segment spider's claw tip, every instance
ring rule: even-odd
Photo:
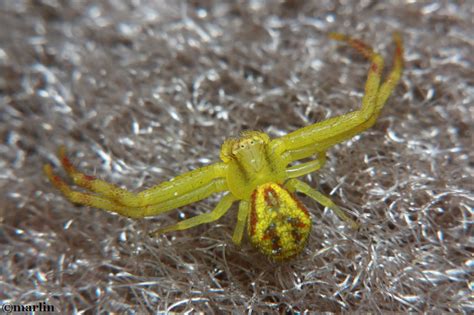
[[[53,185],[64,193],[67,194],[70,190],[68,186],[59,176],[55,174],[50,164],[46,164],[43,166],[43,170],[45,174]]]
[[[329,38],[334,40],[341,41],[342,41],[346,40],[346,36],[343,34],[335,32],[330,32],[328,35]]]
[[[49,179],[53,174],[52,166],[49,164],[44,164],[43,167],[43,171]]]
[[[241,241],[239,240],[233,240],[235,239],[232,240],[235,246],[240,247],[241,245]]]
[[[66,171],[66,172],[70,174],[75,173],[77,172],[74,167],[67,155],[67,151],[65,146],[63,145],[61,145],[58,150],[58,157],[63,167]]]
[[[159,237],[162,233],[163,235],[162,229],[158,229],[148,233],[149,235],[149,237],[156,238],[154,237]]]
[[[64,145],[60,145],[58,149],[58,156],[61,158],[65,157],[67,153],[66,154],[67,150],[66,152],[66,146]]]
[[[352,220],[351,220],[350,224],[351,228],[355,231],[359,231],[361,229],[361,225],[358,223]]]
[[[395,41],[401,41],[402,37],[400,32],[398,31],[394,31],[392,35]]]
[[[58,180],[58,176],[54,173],[53,168],[51,164],[45,164],[43,167],[43,171],[48,178],[51,182],[56,183]]]

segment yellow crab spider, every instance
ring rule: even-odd
[[[51,182],[73,203],[99,208],[133,218],[153,216],[202,200],[215,193],[229,191],[218,203],[213,211],[183,220],[174,225],[162,228],[152,234],[156,235],[177,230],[184,230],[202,224],[216,221],[226,213],[233,203],[240,200],[236,224],[232,239],[235,244],[240,245],[246,225],[251,243],[261,252],[273,260],[286,260],[303,251],[311,229],[311,218],[304,206],[296,199],[295,192],[302,193],[334,211],[338,217],[356,229],[358,225],[327,197],[296,178],[320,169],[325,163],[325,153],[328,148],[361,132],[374,124],[387,99],[399,81],[403,66],[403,45],[399,34],[394,34],[395,51],[393,66],[385,80],[381,80],[384,61],[382,57],[363,42],[338,33],[331,33],[330,38],[347,43],[372,62],[365,85],[365,92],[360,109],[307,126],[276,139],[271,139],[266,133],[255,131],[244,131],[239,138],[225,140],[220,151],[221,162],[194,170],[138,193],[133,193],[101,180],[81,173],[70,163],[63,146],[59,151],[59,158],[63,167],[74,183],[89,192],[73,191],[60,177],[54,174],[51,165],[44,165],[44,171]],[[314,156],[314,160],[298,164],[292,162]]]

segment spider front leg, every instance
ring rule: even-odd
[[[91,176],[86,175],[76,170],[66,155],[65,149],[61,147],[58,156],[63,166],[76,185],[86,189],[91,192],[81,192],[73,190],[59,176],[55,175],[50,165],[44,165],[44,172],[50,180],[71,202],[82,205],[90,206],[121,214],[125,216],[137,218],[156,215],[172,209],[204,199],[214,193],[226,190],[227,186],[224,176],[225,165],[216,164],[189,172],[177,177],[173,180],[162,183],[149,189],[136,194]]]
[[[294,191],[300,192],[304,194],[313,199],[322,205],[333,210],[336,215],[342,220],[349,224],[353,229],[359,229],[359,224],[347,216],[342,209],[341,209],[336,205],[326,196],[312,188],[307,184],[299,180],[295,179],[290,179],[284,186],[291,192],[296,192]]]
[[[362,42],[343,35],[334,33],[330,36],[336,40],[344,41],[357,50],[371,61],[371,66],[367,78],[364,95],[361,109],[308,126],[304,127],[278,139],[274,139],[270,145],[273,153],[277,155],[304,149],[309,153],[313,150],[322,151],[342,141],[350,138],[373,125],[387,99],[392,92],[401,77],[403,65],[403,47],[401,39],[398,34],[394,34],[394,40],[396,48],[394,59],[393,66],[386,80],[380,85],[384,62],[382,57],[369,46]]]

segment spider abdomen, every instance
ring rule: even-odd
[[[253,192],[251,198],[251,206],[248,225],[248,231],[252,244],[264,254],[275,260],[283,260],[291,258],[301,252],[305,246],[307,240],[311,229],[311,219],[307,210],[290,192],[280,185],[275,183],[266,183],[257,187]]]

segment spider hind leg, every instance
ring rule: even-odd
[[[326,196],[312,188],[307,184],[299,180],[295,179],[291,179],[286,183],[285,187],[287,187],[289,191],[293,192],[295,191],[300,192],[306,195],[319,203],[324,206],[331,209],[339,218],[349,224],[353,229],[358,230],[360,226],[353,220],[345,214],[345,212],[336,205]]]

